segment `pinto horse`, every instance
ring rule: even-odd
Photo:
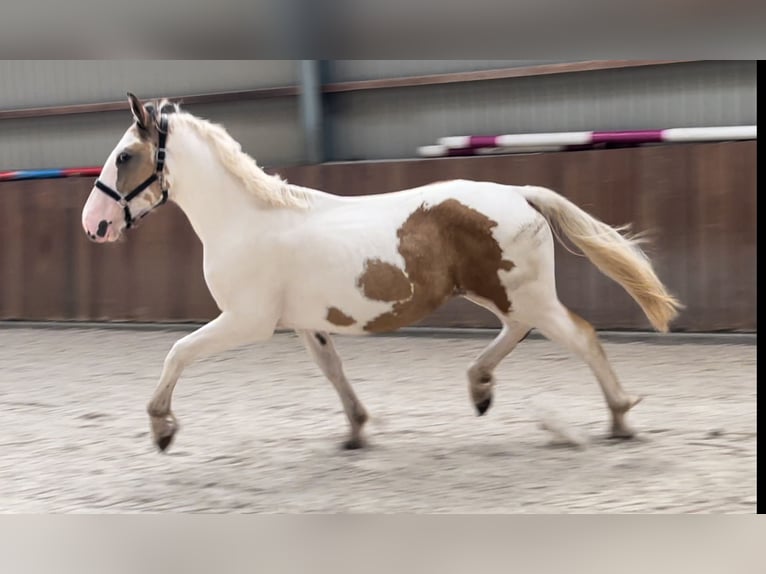
[[[567,237],[599,270],[622,286],[636,300],[655,329],[664,333],[682,305],[662,285],[635,237],[601,222],[555,192],[545,188],[462,180],[444,181],[398,192],[357,197],[342,197],[294,185],[262,171],[222,127],[188,113],[166,100],[145,103],[127,94],[134,121],[109,156],[82,211],[82,225],[89,238],[98,243],[115,241],[135,222],[169,199],[182,208],[204,247],[204,279],[221,313],[213,320],[175,343],[166,357],[160,379],[148,406],[154,443],[163,452],[170,444],[179,426],[171,408],[172,393],[184,368],[194,361],[228,349],[269,339],[278,327],[298,331],[308,351],[337,391],[351,427],[346,449],[364,446],[362,430],[368,415],[346,377],[330,333],[356,335],[394,331],[424,318],[454,296],[461,296],[493,312],[503,324],[501,332],[468,368],[469,395],[480,416],[491,406],[496,365],[534,328],[586,361],[599,383],[611,415],[611,436],[628,438],[634,435],[624,416],[641,398],[624,392],[590,324],[560,303],[555,287],[554,238]]]

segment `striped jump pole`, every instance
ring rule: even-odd
[[[83,167],[81,168],[59,168],[47,169],[25,170],[0,171],[0,181],[14,181],[34,179],[45,179],[75,177],[98,177],[101,171],[101,167]]]
[[[591,131],[548,133],[513,134],[490,136],[453,136],[441,138],[436,142],[451,149],[461,149],[531,146],[568,146],[593,145],[603,143],[617,143],[634,144],[676,142],[738,140],[757,139],[757,125],[747,126],[705,127],[699,128],[673,128],[657,130],[603,131]]]
[[[514,153],[530,153],[543,152],[562,151],[569,148],[567,146],[557,146],[553,145],[535,146],[518,146],[513,148],[505,147],[481,147],[451,148],[445,145],[439,144],[422,146],[417,148],[418,155],[422,157],[444,157],[492,155]]]

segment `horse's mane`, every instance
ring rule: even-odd
[[[278,176],[268,174],[260,168],[252,157],[242,151],[241,146],[222,126],[180,110],[179,106],[165,100],[157,104],[157,110],[163,110],[168,105],[173,106],[170,128],[177,126],[189,127],[210,144],[224,167],[233,175],[239,179],[247,191],[268,205],[275,207],[287,207],[305,210],[309,204],[309,199],[306,193],[294,188],[287,182]]]

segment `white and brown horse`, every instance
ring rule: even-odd
[[[204,278],[221,312],[217,318],[176,342],[168,354],[157,387],[148,407],[155,444],[164,451],[179,427],[171,410],[172,392],[184,368],[197,359],[235,347],[269,339],[277,328],[295,329],[339,395],[351,427],[347,448],[361,447],[367,413],[348,382],[329,333],[361,335],[391,331],[419,321],[454,296],[461,296],[492,311],[502,321],[502,332],[468,368],[470,397],[480,415],[490,407],[494,384],[493,371],[533,327],[576,354],[588,364],[600,384],[612,417],[611,435],[625,438],[633,434],[623,417],[640,399],[623,391],[590,324],[567,309],[557,298],[554,272],[554,230],[574,243],[602,272],[623,286],[641,307],[655,329],[665,332],[681,306],[661,284],[636,240],[595,219],[556,192],[540,187],[458,180],[446,181],[392,193],[349,198],[292,185],[261,170],[222,127],[194,116],[165,101],[145,105],[129,93],[129,102],[135,121],[110,154],[82,212],[82,224],[89,237],[97,242],[116,241],[130,225],[169,198],[181,207],[204,246]]]

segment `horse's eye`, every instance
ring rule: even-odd
[[[117,157],[117,166],[126,162],[131,158],[130,154],[126,152],[121,152]]]

